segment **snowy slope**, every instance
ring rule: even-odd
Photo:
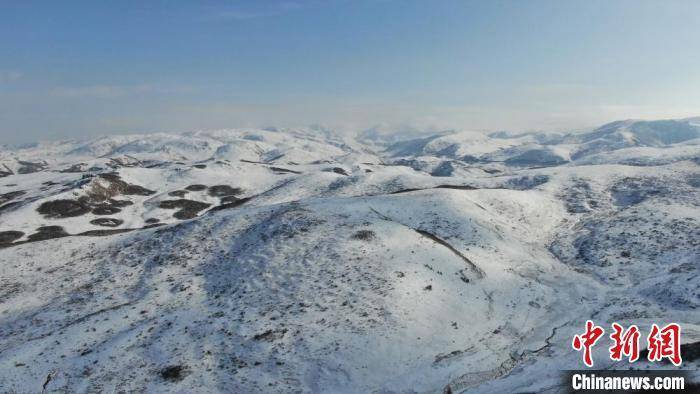
[[[406,139],[366,131],[355,139],[320,129],[245,129],[105,137],[87,141],[69,141],[0,148],[0,386],[14,392],[62,391],[247,392],[441,392],[448,386],[455,392],[562,391],[559,370],[581,368],[580,355],[569,350],[571,338],[590,317],[603,326],[614,321],[641,325],[677,321],[684,326],[684,342],[700,342],[698,276],[700,257],[700,158],[696,119],[653,122],[622,121],[588,132],[557,135],[452,131]],[[686,358],[684,368],[697,369],[697,360]],[[609,362],[601,352],[595,362],[610,368]]]

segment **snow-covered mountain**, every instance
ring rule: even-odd
[[[614,122],[591,131],[560,134],[452,131],[398,135],[371,130],[354,137],[322,129],[244,129],[104,137],[86,141],[48,142],[0,148],[0,387],[12,392],[64,391],[259,392],[441,392],[448,387],[454,392],[565,392],[559,371],[581,368],[581,355],[571,350],[571,340],[589,318],[606,327],[613,321],[647,327],[652,323],[678,322],[683,326],[684,366],[697,376],[700,316],[700,118],[678,120]],[[595,352],[596,368],[629,368],[608,359],[605,345]],[[638,363],[637,368],[669,368],[662,364]]]

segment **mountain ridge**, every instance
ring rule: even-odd
[[[158,392],[421,391],[548,391],[560,386],[559,370],[581,368],[580,356],[569,345],[588,318],[605,325],[613,320],[645,329],[652,323],[681,322],[685,343],[700,342],[698,276],[700,252],[700,144],[692,137],[699,128],[692,120],[607,124],[585,133],[500,135],[453,131],[406,141],[354,138],[312,129],[248,129],[103,138],[0,150],[0,247],[0,386],[17,391],[151,391]],[[601,347],[594,352],[596,367],[617,368]],[[689,376],[697,378],[697,359],[684,360]],[[665,368],[659,364],[641,362],[639,368]],[[671,128],[672,136],[658,137]]]

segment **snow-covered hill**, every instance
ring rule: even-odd
[[[652,323],[681,322],[686,347],[700,342],[700,121],[696,119],[615,122],[591,131],[566,134],[445,132],[408,138],[371,131],[352,137],[321,129],[245,129],[104,137],[87,141],[47,142],[0,149],[0,387],[12,392],[66,391],[253,392],[442,392],[448,385],[453,392],[562,391],[560,370],[581,368],[580,354],[571,351],[571,339],[588,318],[607,326],[613,321],[645,327]],[[612,364],[601,347],[596,354],[596,367],[627,368],[623,363]],[[698,361],[688,355],[683,367],[697,371]],[[639,368],[657,368],[665,365],[638,363]]]

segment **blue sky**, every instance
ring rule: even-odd
[[[352,130],[378,125],[389,127],[549,130],[586,127],[621,118],[661,118],[700,115],[700,2],[695,0],[479,1],[457,0],[405,0],[107,1],[64,1],[0,0],[0,143],[132,132],[172,131],[243,126],[302,126],[316,123]]]

